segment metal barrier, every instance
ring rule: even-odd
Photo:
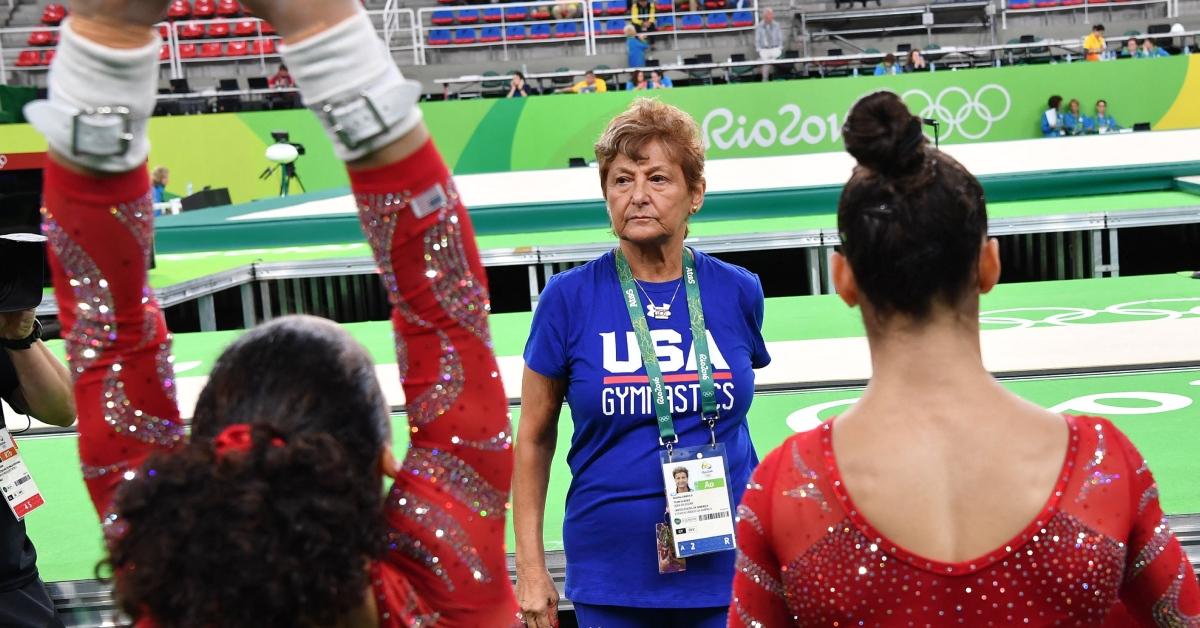
[[[264,75],[267,71],[267,60],[279,58],[278,46],[281,38],[263,26],[267,23],[255,17],[240,17],[162,22],[156,25],[163,37],[163,52],[160,62],[170,68],[170,78],[177,79],[186,77],[184,64],[258,62]],[[53,45],[39,46],[27,45],[5,46],[4,39],[14,36],[24,39],[35,33],[49,32],[56,43],[60,26],[40,26],[0,29],[0,85],[8,84],[9,72],[43,72],[47,70],[54,49]],[[421,56],[415,11],[398,7],[396,0],[390,0],[384,10],[368,11],[373,21],[382,25],[380,33],[392,53],[412,53],[413,63],[419,63]],[[21,52],[37,52],[39,61],[33,64],[20,64]],[[216,36],[212,35],[213,27],[218,27]]]

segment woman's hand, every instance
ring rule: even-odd
[[[542,565],[535,568],[517,568],[517,577],[516,592],[522,617],[526,625],[532,628],[550,628],[558,626],[557,610],[560,597],[547,569]]]

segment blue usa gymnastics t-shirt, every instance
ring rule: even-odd
[[[565,380],[574,429],[567,461],[573,475],[566,503],[563,537],[567,561],[566,596],[588,604],[673,608],[727,606],[730,601],[735,552],[722,552],[687,559],[687,572],[659,575],[654,525],[664,521],[666,502],[658,453],[661,449],[648,381],[627,310],[623,303],[612,251],[600,258],[551,278],[537,305],[524,357],[530,369],[550,378]],[[716,427],[718,440],[726,445],[728,476],[736,505],[757,461],[745,419],[754,391],[754,371],[771,361],[761,334],[764,305],[762,287],[755,274],[696,251],[695,256],[720,414]],[[709,428],[700,420],[700,394],[685,291],[678,281],[642,284],[656,305],[673,300],[669,320],[647,319],[661,369],[668,386],[680,447],[709,443]]]

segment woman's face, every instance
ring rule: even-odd
[[[1078,101],[1074,100],[1070,102],[1069,107],[1072,114],[1078,114],[1080,110],[1080,106]]]
[[[635,73],[634,83],[636,84],[645,83],[645,78],[644,74],[641,70]]]
[[[605,183],[605,197],[614,232],[619,238],[640,245],[664,243],[675,237],[682,237],[686,232],[686,225],[693,207],[698,210],[703,200],[704,186],[702,181],[695,191],[689,191],[681,166],[668,158],[659,141],[653,139],[640,149],[640,159],[636,161],[622,154],[615,157],[608,171]]]

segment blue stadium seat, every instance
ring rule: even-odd
[[[526,27],[522,25],[508,25],[505,30],[505,38],[509,41],[524,41],[528,36]]]
[[[431,21],[432,25],[448,25],[454,23],[454,14],[450,11],[440,10],[432,12]]]
[[[502,41],[502,36],[500,27],[494,26],[490,26],[480,29],[479,40],[482,43],[493,43]]]
[[[573,22],[562,22],[554,25],[553,36],[560,39],[577,37],[579,34],[579,30],[577,24]]]
[[[460,24],[474,24],[479,22],[480,18],[479,11],[475,9],[469,9],[465,10],[459,10],[455,12],[456,22]]]
[[[704,28],[704,23],[701,16],[693,14],[682,15],[679,21],[679,30],[700,30]]]
[[[485,23],[497,23],[502,21],[502,9],[498,8],[485,8],[482,14],[482,18]]]
[[[548,39],[552,37],[551,27],[549,24],[542,23],[531,25],[529,39]]]
[[[610,0],[606,5],[605,14],[611,16],[618,16],[625,15],[628,10],[628,6],[626,0]]]
[[[451,38],[449,30],[443,29],[430,30],[428,35],[427,42],[434,46],[451,44]]]
[[[658,16],[656,20],[657,31],[661,32],[666,31],[673,31],[675,27],[675,21],[673,16]]]
[[[724,29],[729,27],[729,21],[725,13],[715,13],[707,16],[706,23],[706,29]]]
[[[506,21],[523,21],[529,18],[529,10],[525,7],[511,7],[503,9],[503,14]]]
[[[734,27],[745,27],[754,25],[754,17],[752,13],[748,11],[733,12],[731,22]]]
[[[605,33],[610,35],[615,34],[623,34],[625,26],[625,19],[614,19],[612,20],[607,20],[605,28]]]
[[[475,29],[471,28],[464,29],[458,29],[453,32],[453,44],[472,44],[477,42],[478,37]]]

